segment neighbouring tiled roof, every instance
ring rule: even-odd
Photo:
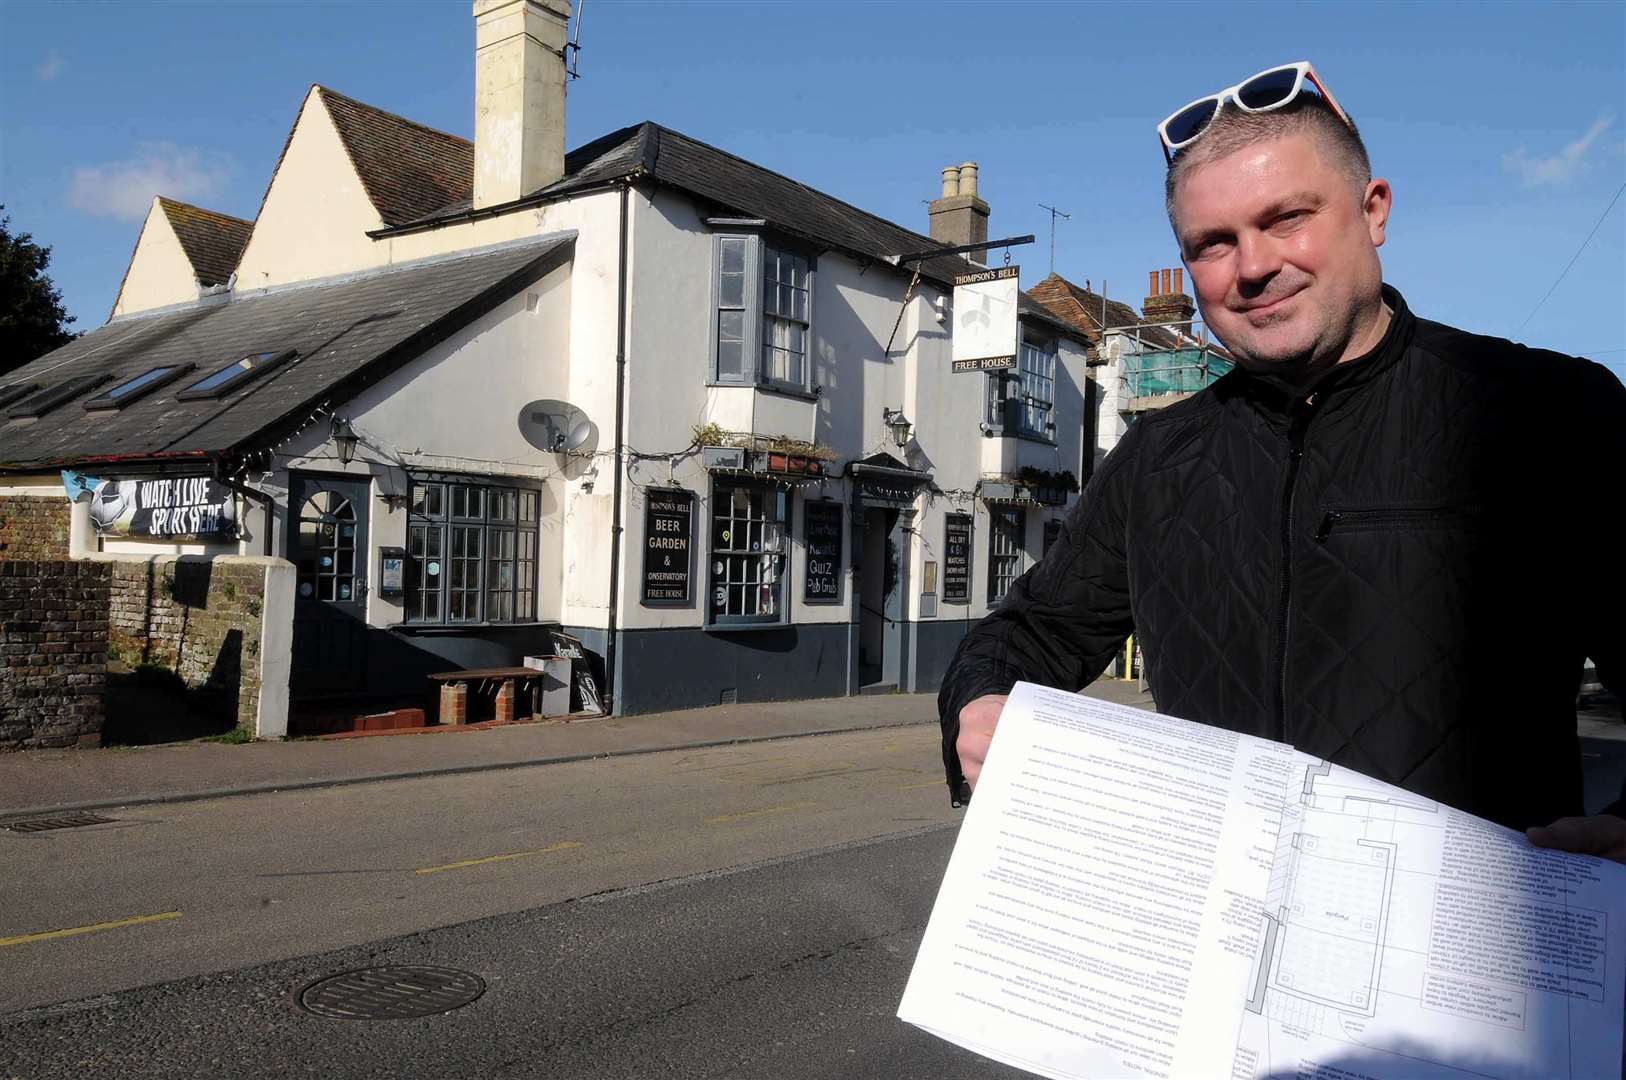
[[[182,309],[116,319],[6,375],[6,382],[57,385],[74,377],[103,373],[113,377],[83,398],[158,365],[192,363],[196,370],[118,411],[89,412],[78,399],[69,401],[36,420],[9,419],[0,408],[0,469],[33,469],[112,460],[125,462],[241,454],[278,440],[324,402],[331,408],[388,374],[533,281],[566,258],[575,234],[558,235],[404,265],[388,270],[222,300],[205,300]],[[248,354],[293,348],[298,357],[218,399],[179,401],[175,395],[210,373]]]
[[[1149,325],[1143,325],[1144,319],[1133,307],[1122,302],[1108,299],[1104,301],[1101,295],[1077,285],[1053,272],[1029,291],[1034,300],[1087,336],[1091,344],[1098,344],[1103,328],[1108,330],[1141,325],[1140,338],[1144,344],[1154,349],[1178,348],[1179,340],[1173,332]],[[1102,322],[1103,301],[1106,321],[1104,327]]]
[[[470,141],[424,126],[353,99],[323,86],[316,86],[367,194],[386,226],[404,224],[468,198],[472,192],[474,149]]]
[[[194,270],[198,282],[205,286],[223,285],[229,281],[253,227],[254,223],[159,196],[158,201]]]

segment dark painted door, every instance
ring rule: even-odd
[[[367,519],[369,486],[366,482],[317,475],[295,474],[290,484],[288,552],[297,569],[291,690],[299,696],[308,697],[359,689],[365,685],[367,565]]]

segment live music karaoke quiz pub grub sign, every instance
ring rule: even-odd
[[[840,503],[832,501],[810,501],[805,504],[804,519],[806,551],[806,566],[804,584],[804,603],[839,603],[842,556],[842,508]]]

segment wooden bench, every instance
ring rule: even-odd
[[[428,679],[442,686],[439,722],[445,725],[458,725],[466,722],[466,711],[450,702],[446,690],[459,683],[474,683],[477,693],[485,693],[495,686],[496,692],[495,720],[502,722],[512,722],[515,718],[516,691],[525,689],[528,682],[531,693],[531,716],[538,717],[541,711],[542,670],[522,666],[513,667],[461,670],[429,674]]]

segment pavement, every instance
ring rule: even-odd
[[[340,739],[307,739],[234,745],[194,741],[134,747],[26,751],[0,755],[0,821],[78,810],[94,810],[492,770],[936,722],[934,694],[894,694],[734,705],[617,717],[531,723],[473,729],[435,728]],[[1583,712],[1578,725],[1588,763],[1589,806],[1612,800],[1626,774],[1626,726],[1611,709]],[[1151,697],[1132,682],[1104,679],[1085,689],[1086,695],[1151,709]]]
[[[36,817],[76,810],[94,810],[492,770],[936,722],[936,694],[891,694],[784,702],[753,703],[629,716],[529,723],[474,729],[434,728],[340,739],[306,739],[229,744],[194,741],[134,747],[24,751],[0,755],[0,820]],[[1151,709],[1151,697],[1128,682],[1103,679],[1086,690],[1089,695]]]

